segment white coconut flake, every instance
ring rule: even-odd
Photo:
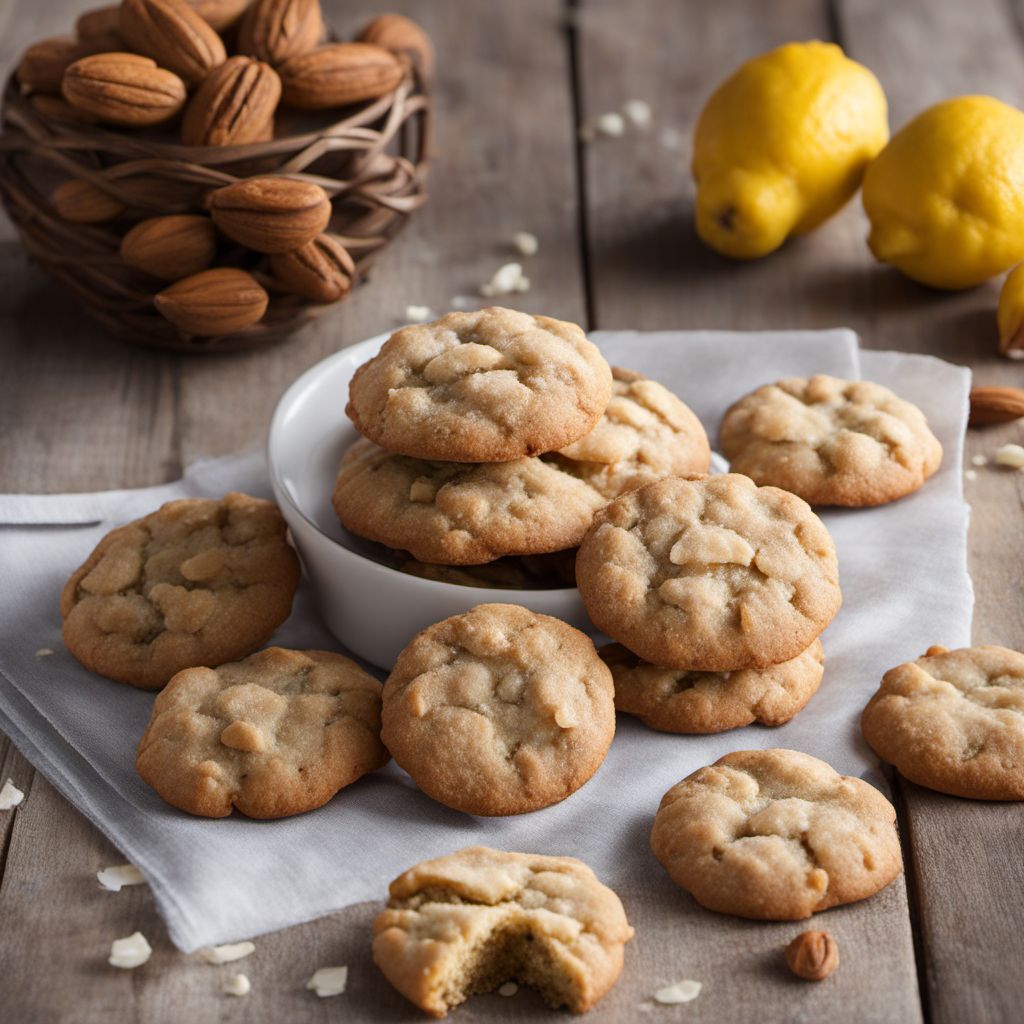
[[[500,996],[507,997],[514,996],[518,991],[518,984],[512,981],[508,981],[500,986],[497,991]]]
[[[112,966],[123,969],[133,969],[147,962],[150,958],[152,950],[148,942],[141,932],[135,932],[131,936],[112,941],[108,963]]]
[[[672,1005],[685,1003],[697,998],[703,985],[697,981],[686,979],[671,985],[664,987],[656,991],[653,997],[656,1002],[665,1005]]]
[[[681,148],[683,143],[683,136],[679,131],[673,128],[664,128],[660,134],[659,140],[662,147],[669,150],[677,150]]]
[[[222,990],[224,994],[237,997],[242,997],[248,995],[251,990],[251,984],[249,978],[244,974],[240,973],[228,976],[223,983]]]
[[[47,647],[41,647],[35,652],[35,656],[40,658],[45,657],[52,656],[54,653],[54,649]]]
[[[422,305],[408,305],[405,310],[405,321],[408,323],[421,323],[429,321],[433,318],[432,310],[428,306]]]
[[[330,997],[344,993],[347,984],[348,966],[333,966],[318,969],[307,982],[306,988],[315,991],[318,997]]]
[[[1012,360],[1024,360],[1024,348],[1012,348],[1003,353],[1006,357]]]
[[[973,481],[977,479],[977,472],[972,469],[967,469],[964,474],[965,479],[969,481]]]
[[[125,886],[144,884],[146,880],[137,867],[132,864],[128,863],[123,865],[106,867],[97,872],[97,879],[103,888],[112,892],[118,892]]]
[[[254,952],[255,946],[250,940],[237,943],[220,945],[211,947],[204,947],[198,950],[199,956],[209,964],[218,965],[236,961],[246,957]]]
[[[518,263],[513,262],[502,265],[494,274],[491,279],[480,286],[480,294],[487,297],[502,296],[528,291],[530,286],[529,279],[524,276],[522,265]]]
[[[517,252],[524,256],[531,256],[536,255],[539,250],[539,242],[536,236],[530,232],[520,231],[513,236],[513,245]]]
[[[13,784],[13,780],[7,779],[0,791],[0,811],[10,810],[21,804],[24,799],[25,794]]]
[[[616,112],[610,112],[600,116],[597,120],[595,124],[596,131],[601,135],[608,137],[615,138],[621,137],[625,132],[626,125],[625,120],[622,115]]]
[[[1011,443],[1003,445],[996,450],[994,460],[997,464],[1019,469],[1024,468],[1024,448],[1020,445]]]
[[[983,467],[988,465],[989,459],[983,454],[976,454],[971,459],[972,465],[976,467]]]
[[[628,120],[638,127],[645,128],[651,124],[652,118],[652,110],[650,104],[643,100],[637,99],[626,101],[623,107],[624,114]]]

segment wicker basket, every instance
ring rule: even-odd
[[[358,276],[426,198],[424,189],[429,137],[430,102],[419,76],[410,72],[393,92],[329,124],[311,123],[310,117],[279,111],[276,138],[270,142],[234,147],[187,147],[163,138],[45,117],[11,77],[4,91],[0,143],[0,194],[29,254],[76,295],[84,308],[114,334],[134,344],[188,351],[227,351],[261,346],[284,337],[332,307],[273,290],[266,257],[224,241],[217,264],[250,270],[272,297],[264,319],[246,330],[219,337],[191,337],[174,328],[153,306],[153,295],[167,286],[124,265],[118,256],[121,237],[135,222],[161,214],[203,212],[209,191],[254,175],[280,175],[317,183],[332,197],[333,213],[329,228],[354,257]],[[123,216],[102,225],[73,224],[59,217],[49,199],[54,186],[71,178],[86,179],[128,207]]]

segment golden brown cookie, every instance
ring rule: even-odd
[[[710,466],[710,449],[706,433],[694,413],[675,395],[661,384],[632,371],[614,367],[611,399],[596,427],[581,439],[562,449],[558,454],[575,464],[572,470],[608,499],[662,477],[706,473]]]
[[[894,808],[878,790],[857,778],[839,775],[825,762],[795,750],[771,749],[734,752],[695,772],[669,790],[662,799],[651,835],[652,850],[675,882],[708,909],[747,918],[771,920],[799,920],[825,909],[869,897],[890,883],[903,869]]]
[[[512,979],[538,989],[548,1005],[582,1013],[593,1007],[614,985],[622,971],[625,944],[634,936],[618,896],[597,880],[590,868],[575,858],[525,854],[473,847],[414,866],[390,883],[388,907],[374,921],[373,958],[393,986],[422,1010],[438,1018],[473,994],[491,991]]]
[[[866,740],[883,760],[895,766],[903,776],[923,786],[955,796],[988,800],[1024,800],[1024,653],[997,646],[982,646],[951,651],[938,646],[930,648],[925,656],[888,671],[862,714],[861,727]]]
[[[343,526],[356,535],[395,548],[407,550],[420,562],[449,565],[482,564],[505,556],[547,553],[577,546],[590,524],[594,513],[607,500],[591,486],[547,458],[523,458],[511,462],[477,464],[427,461],[394,454],[362,438],[343,455],[331,502]]]
[[[736,402],[726,413],[720,429],[720,445],[734,472],[749,476],[758,483],[787,489],[814,505],[873,506],[892,501],[918,489],[939,467],[943,451],[920,410],[881,385],[820,375],[808,379],[790,378],[760,388]]]
[[[601,765],[615,732],[614,692],[611,675],[586,635],[557,619],[515,605],[487,603],[433,625],[419,633],[401,653],[383,689],[382,738],[394,758],[426,794],[452,808],[478,815],[504,815],[533,811],[560,801],[581,787]]]
[[[713,673],[662,668],[644,661],[620,644],[607,645],[598,652],[613,673],[616,710],[637,716],[648,726],[661,731],[689,734],[717,733],[753,723],[775,726],[785,723],[801,710],[818,690],[824,669],[824,652],[819,638],[808,649],[789,661],[765,668]]]
[[[138,746],[135,769],[168,803],[192,814],[215,818],[230,815],[234,807],[251,818],[270,819],[305,812],[325,804],[341,789],[387,762],[389,756],[380,739],[381,684],[349,659],[335,653],[268,648],[241,661],[212,668],[191,668],[178,673],[155,699],[151,720]]]
[[[650,663],[667,667],[714,672],[764,667],[789,660],[806,650],[833,618],[840,605],[837,562],[833,542],[822,522],[800,498],[772,487],[758,487],[747,477],[729,474],[720,476],[663,479],[621,496],[596,515],[577,555],[577,581],[586,609],[596,626]]]
[[[179,670],[199,665],[215,665],[246,656],[261,646],[288,616],[300,574],[298,559],[286,539],[286,525],[275,503],[232,492],[221,499],[187,499],[169,502],[152,514],[109,532],[67,583],[61,597],[64,642],[76,659],[89,669],[114,680],[149,689],[159,689]]]
[[[471,312],[453,312],[432,323],[408,326],[393,334],[374,358],[361,366],[350,381],[347,413],[361,433],[388,450],[422,459],[467,462],[503,462],[559,449],[583,436],[595,426],[611,395],[611,371],[606,361],[578,325],[497,307]]]

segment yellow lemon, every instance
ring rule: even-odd
[[[1004,282],[998,299],[997,320],[1000,352],[1015,358],[1024,357],[1024,262],[1013,269]]]
[[[692,170],[697,186],[696,223],[699,236],[714,249],[733,258],[757,258],[774,251],[791,235],[809,232],[839,210],[856,192],[866,167],[888,140],[887,103],[880,83],[867,68],[847,58],[836,44],[815,41],[787,44],[746,62],[714,92],[701,113],[695,132]]]
[[[914,280],[939,288],[957,289],[975,286],[1024,259],[1024,113],[989,96],[965,96],[944,101],[924,111],[899,131],[869,168],[864,178],[863,203],[871,224],[868,244],[878,260],[893,264]]]

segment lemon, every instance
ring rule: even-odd
[[[1007,275],[1000,292],[997,311],[997,321],[1000,351],[1004,354],[1016,358],[1024,357],[1024,262],[1016,267]]]
[[[696,127],[692,168],[697,187],[696,224],[699,236],[714,249],[733,258],[757,258],[774,251],[791,235],[809,232],[839,210],[856,192],[866,167],[888,140],[887,103],[880,83],[868,69],[846,57],[838,45],[815,41],[785,45],[747,61],[714,92],[701,113]]]
[[[878,260],[892,264],[917,281],[939,288],[957,289],[975,286],[1024,259],[1024,113],[989,96],[964,96],[944,101],[924,111],[898,132],[866,172],[862,200],[871,224],[869,246]]]

